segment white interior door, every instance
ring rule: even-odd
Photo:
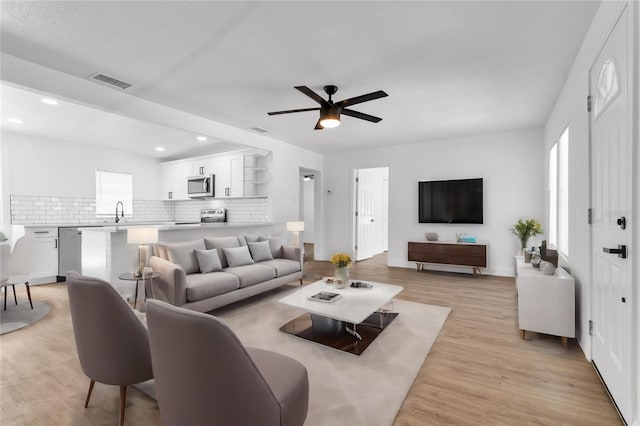
[[[374,190],[373,175],[370,169],[361,169],[356,172],[356,210],[355,214],[356,218],[356,261],[358,261],[370,258],[374,255],[375,247],[374,237],[375,239],[374,224],[376,219],[374,213]]]
[[[606,252],[624,246],[629,250],[632,239],[632,144],[628,124],[628,54],[627,43],[628,13],[626,9],[617,22],[590,71],[590,86],[592,105],[590,116],[591,130],[591,200],[593,212],[592,221],[592,318],[593,322],[592,359],[623,416],[630,422],[631,416],[632,375],[631,366],[632,342],[631,257],[623,258],[616,253]],[[621,225],[624,217],[627,226]]]
[[[356,170],[356,217],[356,261],[367,259],[386,250],[384,230],[385,224],[385,215],[384,211],[385,195],[384,186],[387,184],[388,168],[370,168]]]

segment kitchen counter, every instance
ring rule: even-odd
[[[270,227],[276,225],[285,225],[280,223],[267,222],[255,223],[232,222],[210,223],[180,224],[176,224],[172,222],[164,222],[160,223],[133,223],[104,225],[97,228],[93,224],[86,228],[93,231],[114,233],[115,232],[123,232],[132,227],[156,227],[160,231],[173,231],[196,230],[201,230],[216,229],[218,230],[244,228],[257,228]],[[78,225],[79,230],[84,230],[84,227]]]

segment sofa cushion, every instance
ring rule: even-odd
[[[238,237],[233,236],[231,237],[207,238],[204,241],[207,249],[217,249],[221,264],[223,268],[227,267],[228,265],[226,257],[222,249],[225,248],[229,248],[240,247],[241,245]]]
[[[206,273],[218,271],[222,271],[222,266],[218,254],[217,249],[211,249],[209,250],[195,250],[197,260],[199,267],[200,273]]]
[[[267,265],[251,264],[253,265],[246,265],[242,266],[225,268],[224,272],[232,274],[239,278],[240,288],[243,288],[270,280],[276,277],[276,273],[275,268]]]
[[[282,256],[282,239],[281,237],[277,237],[261,236],[259,241],[268,241],[270,246],[273,258],[281,258]]]
[[[163,243],[166,247],[168,255],[168,260],[173,263],[181,266],[187,275],[188,274],[199,272],[199,269],[195,253],[195,250],[199,249],[204,250],[205,246],[203,239],[177,243]]]
[[[239,266],[248,265],[255,263],[250,254],[248,246],[242,246],[235,248],[224,248],[223,250],[228,263],[228,267],[235,267]]]
[[[239,289],[239,278],[235,275],[223,272],[213,272],[204,274],[191,274],[186,276],[187,286],[187,301],[193,302],[205,299],[226,293],[235,290]]]
[[[295,273],[301,270],[300,263],[292,260],[286,259],[271,259],[273,260],[262,261],[257,264],[262,265],[273,267],[276,271],[276,277],[280,277]]]
[[[248,245],[252,257],[255,262],[265,261],[274,259],[273,257],[270,246],[268,241],[263,241],[259,242],[249,242]]]

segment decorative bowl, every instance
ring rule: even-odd
[[[427,232],[426,231],[425,236],[428,241],[437,241],[438,239],[438,234],[434,232]]]

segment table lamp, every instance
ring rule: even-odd
[[[294,242],[294,244],[297,248],[299,245],[299,233],[300,231],[304,231],[304,222],[300,221],[301,222],[287,222],[287,231],[289,231],[293,232]]]
[[[142,276],[143,269],[146,265],[148,254],[148,248],[147,244],[156,243],[158,242],[158,229],[149,227],[131,227],[127,229],[127,243],[132,244],[138,244],[138,264],[133,276]]]

